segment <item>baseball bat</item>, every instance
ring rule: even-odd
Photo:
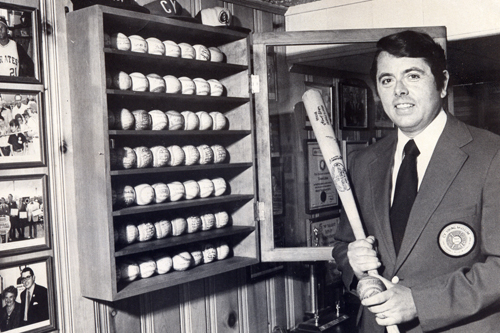
[[[319,91],[314,89],[309,89],[303,94],[302,98],[308,116],[324,159],[326,163],[335,186],[356,239],[362,239],[366,238],[355,200],[351,189],[350,184],[339,147],[325,106],[321,95]],[[379,292],[386,289],[381,280],[376,279],[378,286],[373,286],[374,281],[371,276],[368,284],[370,288]],[[388,333],[398,333],[399,329],[395,326],[387,326]],[[368,275],[375,275],[377,271],[369,271]]]

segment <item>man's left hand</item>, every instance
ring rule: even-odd
[[[409,321],[417,317],[417,312],[411,291],[411,289],[394,283],[378,275],[377,276],[386,286],[387,290],[381,293],[377,294],[362,301],[362,305],[368,307],[369,310],[376,315],[376,320],[379,325],[384,326],[399,324]]]

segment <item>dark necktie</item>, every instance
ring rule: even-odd
[[[418,183],[418,178],[416,164],[417,157],[420,153],[413,139],[411,140],[404,146],[404,151],[405,155],[402,162],[398,173],[392,206],[390,210],[390,220],[392,233],[396,254],[398,254],[403,238],[410,213],[417,193]]]

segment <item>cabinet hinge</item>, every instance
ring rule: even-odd
[[[265,221],[265,203],[263,202],[256,202],[255,207],[255,216],[257,216],[258,221]]]
[[[250,75],[250,85],[251,85],[250,89],[252,94],[259,93],[260,91],[260,83],[259,76],[257,75]]]

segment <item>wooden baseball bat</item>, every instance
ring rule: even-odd
[[[303,94],[302,98],[308,116],[321,151],[343,206],[356,239],[364,239],[366,237],[350,185],[345,166],[343,161],[341,152],[334,133],[333,128],[321,95],[319,91],[314,89],[309,89]],[[395,326],[387,326],[388,333],[398,333],[399,329]],[[369,271],[368,275],[377,275],[376,271]],[[380,283],[383,291],[385,288],[381,280],[377,279]],[[372,280],[369,284],[374,284]]]

